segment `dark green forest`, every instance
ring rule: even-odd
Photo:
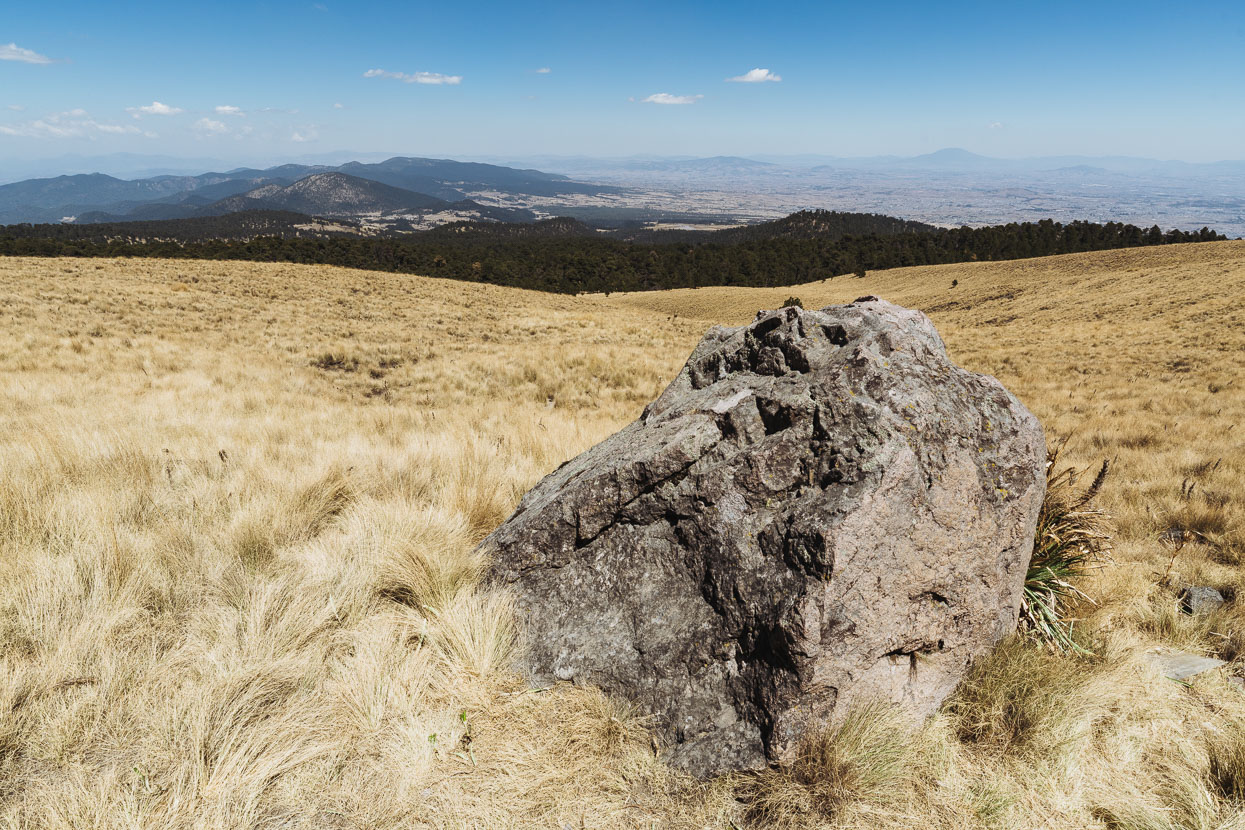
[[[49,239],[96,244],[164,242],[184,243],[225,240],[250,240],[264,235],[286,238],[318,238],[338,235],[359,236],[362,232],[357,223],[346,219],[318,219],[298,212],[263,210],[248,210],[212,216],[174,219],[152,219],[117,222],[87,223],[17,224],[0,226],[0,238]],[[346,229],[338,234],[307,228],[314,223],[331,223]]]
[[[603,234],[572,220],[554,219],[532,224],[460,223],[409,235],[367,238],[352,233],[304,235],[293,226],[312,220],[293,214],[249,218],[244,214],[180,222],[204,224],[172,228],[177,222],[128,223],[111,225],[17,225],[0,227],[0,255],[95,257],[148,257],[323,264],[433,276],[564,293],[625,291],[707,286],[783,286],[904,266],[1012,259],[1152,245],[1223,240],[1224,236],[1205,228],[1192,232],[1109,223],[1039,221],[980,228],[939,229],[876,215],[805,211],[775,222],[718,232],[699,232],[693,243],[680,233],[675,241],[632,241]]]
[[[695,230],[637,230],[621,229],[612,236],[630,241],[648,243],[735,243],[782,238],[835,240],[846,236],[889,235],[905,233],[938,231],[937,227],[916,221],[900,219],[880,214],[813,210],[805,210],[777,220],[725,229],[708,233]]]

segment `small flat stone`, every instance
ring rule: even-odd
[[[1146,655],[1149,660],[1156,665],[1165,676],[1174,680],[1184,680],[1225,665],[1225,661],[1185,652],[1166,652],[1164,653],[1151,653]]]

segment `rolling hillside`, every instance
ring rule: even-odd
[[[385,228],[395,233],[410,232],[409,222],[401,222],[403,217],[443,213],[449,216],[488,222],[520,222],[534,220],[534,214],[524,209],[487,206],[468,199],[459,199],[454,202],[338,172],[314,173],[286,185],[285,179],[267,180],[265,184],[215,201],[208,201],[200,194],[206,191],[225,192],[243,183],[237,180],[196,190],[177,203],[160,202],[141,204],[123,215],[92,211],[79,215],[73,225],[120,224],[130,222],[169,222],[165,230],[156,229],[155,236],[172,239],[182,235],[182,221],[258,211],[296,212],[308,217],[314,216],[348,220],[366,217],[374,221],[384,219]]]
[[[791,828],[1233,828],[1245,824],[1245,695],[1214,673],[1184,685],[1161,679],[1145,650],[1172,646],[1238,661],[1245,652],[1245,369],[1245,243],[1239,240],[895,270],[777,289],[711,288],[576,297],[377,271],[270,263],[136,259],[0,258],[0,650],[0,817],[15,827],[135,826],[745,828],[755,798],[779,799]],[[939,716],[918,729],[884,718],[795,768],[699,785],[670,771],[655,757],[643,715],[584,686],[532,690],[506,668],[518,641],[505,597],[482,587],[474,544],[508,515],[524,491],[560,463],[629,422],[664,387],[709,325],[740,323],[794,295],[811,307],[871,294],[928,311],[957,364],[996,375],[1041,418],[1051,444],[1069,437],[1063,459],[1085,467],[1113,459],[1102,502],[1117,518],[1114,562],[1081,581],[1077,628],[1095,656],[1060,655],[1017,641],[981,665]],[[1217,586],[1230,601],[1208,618],[1179,613],[1175,593],[1182,583]],[[1200,534],[1174,558],[1159,536],[1174,526]]]
[[[448,202],[438,198],[337,172],[310,175],[288,186],[268,185],[217,202],[209,208],[215,212],[226,213],[247,210],[283,210],[312,215],[345,216],[365,213],[410,212],[448,207]]]
[[[284,188],[317,174],[335,173],[433,197],[448,202],[461,202],[470,192],[484,191],[523,196],[590,195],[619,192],[619,188],[574,181],[562,175],[495,165],[413,157],[395,157],[379,163],[350,162],[336,167],[288,164],[265,169],[243,168],[194,176],[159,176],[129,181],[98,173],[25,180],[0,186],[0,224],[59,222],[65,217],[87,217],[86,221],[120,221],[124,219],[172,219],[203,214],[201,209],[222,200],[264,187]]]

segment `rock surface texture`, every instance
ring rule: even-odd
[[[1206,586],[1187,586],[1180,596],[1181,607],[1187,613],[1194,615],[1204,615],[1212,613],[1224,605],[1226,600],[1222,593],[1212,587]]]
[[[651,712],[671,763],[701,776],[788,759],[802,737],[857,701],[885,697],[922,716],[931,713],[957,684],[969,663],[1014,628],[1044,486],[1045,441],[1038,421],[996,380],[955,367],[930,321],[922,314],[868,296],[845,306],[761,312],[748,327],[710,329],[673,382],[636,422],[556,470],[526,494],[514,515],[482,543],[492,558],[492,580],[514,592],[529,643],[522,667],[540,686],[563,680],[594,684]]]

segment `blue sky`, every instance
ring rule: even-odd
[[[510,155],[752,154],[911,155],[954,145],[990,155],[1120,154],[1202,161],[1245,157],[1245,3],[744,3],[458,3],[272,2],[257,3],[8,3],[0,20],[0,160],[124,152],[255,160],[342,150],[445,156]],[[757,69],[782,80],[727,81]]]

